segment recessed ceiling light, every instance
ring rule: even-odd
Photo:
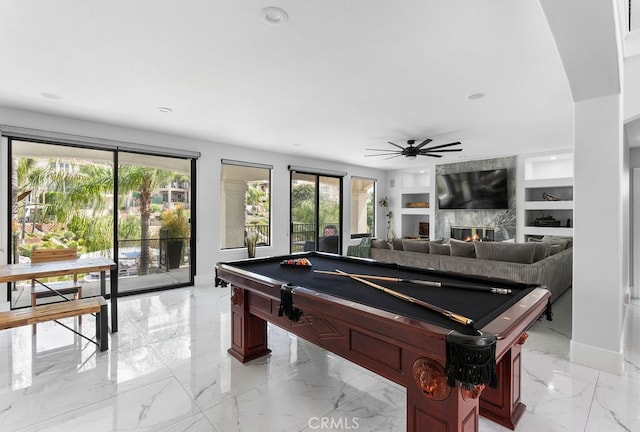
[[[53,100],[59,100],[61,97],[59,95],[52,93],[48,92],[45,92],[41,93],[41,95],[42,97]]]
[[[467,98],[469,100],[477,100],[482,98],[486,95],[484,93],[479,92],[477,93],[470,94]]]
[[[276,25],[282,24],[288,20],[288,14],[282,9],[278,7],[265,7],[261,12],[263,19],[267,24]]]
[[[160,112],[165,113],[169,113],[174,111],[170,108],[166,107],[157,107],[157,110]]]
[[[556,160],[557,158],[557,156],[550,156],[550,160]]]

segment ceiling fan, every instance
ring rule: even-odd
[[[415,140],[412,139],[407,141],[408,146],[404,147],[389,141],[388,143],[398,148],[400,150],[390,149],[367,149],[365,150],[383,152],[376,154],[366,155],[366,157],[373,156],[389,156],[384,160],[402,156],[404,156],[410,159],[414,159],[418,156],[442,157],[443,156],[436,153],[446,152],[455,152],[462,151],[462,148],[451,149],[445,148],[452,146],[462,144],[459,142],[455,142],[424,148],[433,140],[428,138],[419,144],[414,146]]]

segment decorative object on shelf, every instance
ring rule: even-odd
[[[430,203],[428,202],[408,202],[407,205],[408,208],[428,208],[430,207]]]
[[[418,233],[420,237],[425,237],[426,235],[427,239],[429,235],[429,231],[430,227],[428,222],[419,222],[419,228]]]
[[[546,193],[548,192],[543,192],[542,196],[544,201],[566,201],[569,199]]]
[[[248,258],[253,258],[255,257],[256,245],[258,237],[258,233],[254,232],[251,231],[246,234],[245,240],[247,248],[248,256]]]
[[[410,159],[414,159],[418,156],[442,157],[443,156],[437,153],[446,152],[458,152],[463,150],[459,148],[455,149],[451,149],[445,148],[452,146],[462,144],[459,142],[454,142],[446,144],[436,145],[431,147],[425,148],[426,145],[430,143],[432,139],[427,138],[418,145],[414,146],[416,140],[412,139],[407,141],[408,146],[404,147],[389,141],[388,143],[398,148],[400,150],[390,149],[367,149],[365,150],[381,152],[382,153],[367,155],[364,157],[375,156],[389,156],[388,159],[404,156]]]
[[[380,205],[385,208],[387,220],[386,237],[388,241],[391,241],[394,237],[395,239],[395,234],[391,228],[393,214],[391,210],[388,210],[389,206],[389,200],[387,196],[386,196],[378,202]]]
[[[533,220],[530,224],[534,226],[551,227],[559,227],[562,223],[558,220],[557,220],[551,216],[543,216]]]

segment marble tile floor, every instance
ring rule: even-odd
[[[210,285],[126,297],[119,300],[120,332],[110,336],[110,351],[98,353],[96,347],[54,323],[39,324],[37,336],[32,336],[30,326],[0,332],[0,431],[184,431],[247,432],[314,431],[318,430],[384,432],[405,430],[405,390],[397,385],[273,326],[269,326],[271,356],[242,365],[227,354],[230,336],[228,288],[217,288]],[[523,364],[523,399],[527,409],[516,429],[520,432],[559,431],[640,431],[640,311],[640,301],[634,301],[629,307],[625,340],[626,365],[624,375],[616,376],[568,362],[571,300],[570,291],[554,304],[554,322],[539,321],[535,324],[524,347]],[[503,431],[507,430],[485,419],[480,419],[480,431]],[[85,319],[82,328],[88,334],[93,334],[93,319]],[[70,318],[67,325],[74,326],[76,321]]]

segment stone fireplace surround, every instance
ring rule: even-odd
[[[454,210],[440,210],[434,202],[434,216],[435,222],[434,239],[444,239],[446,243],[451,237],[453,227],[470,227],[493,228],[494,232],[493,241],[501,241],[515,238],[516,224],[516,202],[517,156],[471,161],[436,166],[436,174],[490,170],[504,168],[508,169],[508,195],[509,209]]]

